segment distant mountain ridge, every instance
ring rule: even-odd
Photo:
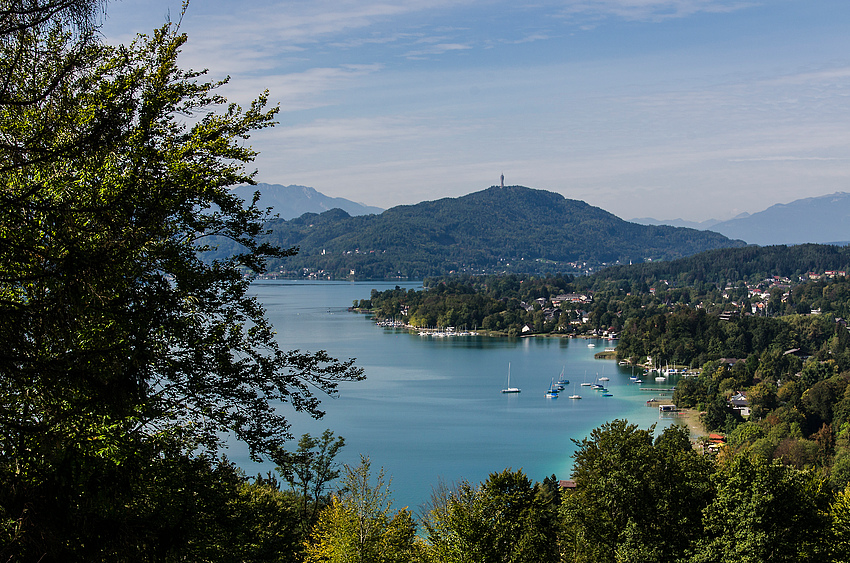
[[[272,213],[278,215],[282,219],[287,220],[299,217],[305,213],[320,213],[334,209],[341,209],[350,215],[355,216],[382,213],[383,209],[351,201],[343,198],[327,196],[310,187],[295,185],[284,186],[277,184],[258,183],[254,186],[247,185],[234,188],[233,192],[244,200],[251,201],[254,193],[259,191],[261,195],[258,205],[262,208],[272,207]]]
[[[796,200],[786,204],[778,204],[744,218],[730,220],[715,225],[712,230],[728,236],[745,240],[749,243],[763,245],[817,243],[843,243],[850,240],[850,193],[838,192],[827,195]]]
[[[581,271],[587,265],[667,260],[692,255],[709,249],[744,246],[743,241],[733,241],[717,233],[664,226],[645,226],[625,221],[608,212],[581,201],[567,199],[556,193],[519,186],[493,187],[458,198],[447,198],[391,208],[378,215],[353,217],[338,209],[319,214],[309,213],[289,221],[279,220],[269,222],[271,242],[283,247],[299,247],[299,254],[272,265],[272,269],[318,273],[337,278],[383,279],[401,277],[415,279],[454,272],[512,272],[533,273]]]
[[[719,221],[711,220],[700,223],[689,223],[696,228],[705,229],[720,233],[730,238],[743,240],[750,244],[756,244],[762,246],[813,243],[818,244],[846,244],[850,239],[850,193],[837,192],[827,195],[796,200],[786,204],[776,204],[763,211],[749,215],[743,215],[727,221]],[[647,217],[633,220],[642,224],[657,224],[682,225],[687,223],[680,219],[671,221],[658,221]]]

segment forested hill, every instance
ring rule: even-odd
[[[273,266],[272,270],[323,272],[335,278],[419,278],[456,272],[489,273],[507,272],[524,273],[577,272],[607,264],[667,260],[692,255],[709,249],[744,246],[744,242],[731,240],[717,233],[665,226],[646,226],[627,222],[605,211],[580,201],[567,199],[559,194],[517,186],[494,187],[459,198],[448,198],[392,208],[379,215],[352,217],[338,209],[319,214],[307,214],[289,221],[278,220],[270,222],[270,241],[284,247],[299,246],[299,254]]]
[[[832,245],[805,244],[790,246],[780,245],[763,247],[751,246],[743,248],[710,250],[693,256],[666,262],[636,264],[630,267],[615,266],[607,269],[584,281],[585,284],[594,284],[603,279],[620,283],[653,283],[660,280],[665,280],[676,286],[688,286],[700,283],[720,284],[735,283],[742,281],[755,281],[769,277],[795,277],[804,275],[808,272],[822,273],[830,270],[850,272],[850,247]]]

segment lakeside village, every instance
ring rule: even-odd
[[[558,321],[563,312],[572,311],[576,317],[568,323],[575,329],[574,333],[561,334],[545,333],[537,333],[530,324],[525,324],[521,329],[520,337],[537,336],[549,336],[617,339],[617,334],[613,327],[606,329],[589,328],[582,331],[580,327],[589,327],[591,320],[589,308],[593,301],[593,290],[582,293],[568,293],[549,298],[539,298],[528,303],[522,300],[521,305],[526,312],[542,311],[546,321]],[[720,313],[720,319],[728,320],[738,315],[764,315],[769,302],[777,294],[781,303],[786,303],[793,284],[824,279],[846,278],[846,271],[829,270],[822,273],[808,272],[795,280],[782,276],[775,276],[753,283],[746,283],[748,300],[750,305],[750,311],[742,310],[743,302],[727,301],[732,310]],[[421,336],[440,338],[475,335],[504,336],[500,333],[486,330],[468,330],[450,326],[444,327],[421,327],[413,325],[402,319],[409,318],[409,306],[403,306],[401,310],[401,318],[379,319],[376,322],[380,327],[402,329],[417,333]],[[722,297],[728,300],[734,287],[730,285],[723,289]],[[668,280],[660,280],[657,285],[669,286]],[[816,315],[822,312],[818,309],[812,309],[809,314]],[[656,295],[656,287],[650,287],[650,294]],[[694,308],[704,308],[704,303],[697,303]]]

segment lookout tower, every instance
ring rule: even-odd
[[[503,188],[504,188],[504,174],[501,175],[501,180],[500,187]]]

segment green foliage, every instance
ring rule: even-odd
[[[838,563],[843,563],[850,562],[850,487],[846,487],[837,494],[830,507],[831,526],[830,553],[832,560]]]
[[[711,493],[707,480],[713,470],[710,461],[698,454],[692,447],[686,430],[671,426],[653,441],[654,427],[644,431],[622,420],[615,420],[592,431],[589,438],[577,442],[573,475],[577,489],[565,499],[562,510],[566,527],[576,539],[572,551],[585,553],[585,561],[679,561],[692,550],[702,527],[701,508],[708,503]],[[671,528],[676,530],[675,534],[668,533]]]
[[[345,473],[339,494],[332,497],[331,504],[322,511],[306,545],[304,561],[308,563],[326,562],[331,563],[355,562],[372,563],[404,563],[421,561],[423,549],[415,534],[415,524],[408,508],[393,512],[391,507],[389,483],[384,480],[383,468],[372,483],[371,463],[368,458],[361,456],[361,462],[357,467],[344,466]]]
[[[299,495],[301,500],[301,519],[302,533],[306,534],[312,527],[321,508],[329,502],[325,492],[328,484],[341,474],[334,460],[338,452],[344,445],[344,439],[340,437],[334,439],[334,434],[328,428],[318,439],[308,434],[301,435],[296,452],[282,451],[272,454],[278,472]]]
[[[495,332],[520,332],[525,324],[534,327],[535,332],[555,332],[564,333],[575,330],[568,323],[574,318],[575,304],[564,304],[556,311],[549,302],[545,311],[535,300],[553,298],[562,293],[570,293],[573,289],[572,278],[560,276],[553,278],[522,278],[515,276],[463,276],[448,278],[425,279],[425,291],[405,290],[397,288],[380,292],[373,290],[368,305],[378,319],[406,320],[409,325],[416,327],[460,327],[472,330],[479,329]],[[366,305],[364,300],[359,305]]]
[[[839,270],[850,271],[850,248],[831,245],[804,244],[791,246],[780,245],[763,247],[751,246],[710,250],[691,256],[669,261],[613,266],[602,271],[596,277],[628,284],[632,287],[651,286],[660,282],[677,287],[693,287],[698,289],[706,284],[723,287],[743,281],[755,283],[774,276],[796,276],[810,272],[823,272],[827,270]],[[831,297],[840,297],[839,293],[846,293],[846,281]]]
[[[522,472],[507,470],[493,474],[477,488],[463,482],[453,490],[443,488],[435,491],[424,525],[427,532],[429,557],[436,563],[559,562],[559,533],[557,517],[558,493],[538,484],[533,484]]]
[[[703,562],[824,561],[829,548],[829,521],[826,515],[830,498],[823,486],[822,480],[814,473],[802,472],[790,467],[758,458],[740,455],[720,467],[711,480],[716,491],[712,501],[705,511],[705,537],[699,541],[699,548],[693,562]]]
[[[65,25],[100,4],[89,2],[47,2],[30,7],[47,7],[45,23],[10,29],[2,36],[4,88],[0,94],[0,176],[0,239],[0,337],[4,351],[0,358],[0,508],[15,540],[5,545],[8,560],[119,560],[126,551],[139,559],[215,541],[215,534],[167,532],[172,526],[184,530],[180,499],[159,483],[159,470],[177,480],[184,468],[195,476],[192,500],[211,494],[210,502],[185,507],[201,530],[210,528],[198,513],[214,518],[239,487],[217,474],[210,461],[227,432],[246,443],[254,456],[269,454],[290,437],[280,402],[314,416],[322,416],[315,390],[332,393],[339,381],[362,378],[361,370],[324,354],[280,351],[261,305],[247,295],[247,272],[264,272],[266,258],[293,254],[259,242],[264,216],[253,204],[246,209],[227,187],[253,181],[243,167],[256,155],[244,142],[251,132],[272,125],[276,109],[267,110],[265,93],[244,110],[215,93],[221,82],[203,82],[201,73],[179,69],[176,58],[186,38],[169,25],[127,46],[105,46],[92,41],[83,28]],[[239,253],[216,261],[203,261],[211,235],[239,244]],[[24,16],[4,12],[4,26]],[[166,512],[159,519],[149,512],[158,506]],[[140,515],[136,520],[126,507],[133,506]]]
[[[563,520],[561,532],[562,560],[579,562],[684,561],[699,562],[848,561],[848,488],[833,496],[820,472],[802,470],[743,451],[716,458],[702,456],[693,450],[686,431],[672,426],[653,440],[652,429],[642,430],[623,421],[614,421],[592,431],[590,437],[578,443],[574,475],[576,490],[565,494],[561,507]],[[732,438],[739,443],[752,443],[767,438],[760,424],[740,425]]]
[[[0,556],[9,561],[172,561],[183,560],[226,561],[293,561],[300,548],[298,500],[267,484],[250,484],[232,464],[203,455],[190,457],[176,444],[147,442],[126,459],[122,465],[107,472],[90,460],[77,466],[80,482],[69,483],[69,475],[61,475],[28,489],[29,505],[19,513],[6,512],[8,527],[0,532]],[[38,522],[39,541],[34,540],[28,527],[31,518]]]

